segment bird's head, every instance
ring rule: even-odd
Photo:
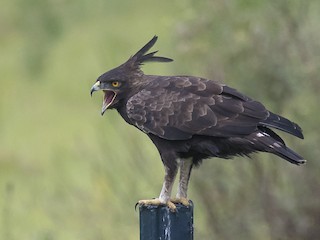
[[[116,107],[120,100],[124,99],[127,96],[141,83],[145,80],[144,75],[140,68],[141,65],[146,62],[169,62],[173,61],[172,59],[158,56],[154,56],[158,51],[147,53],[157,40],[157,36],[154,36],[149,42],[127,61],[123,64],[103,74],[98,78],[94,84],[91,89],[91,96],[95,91],[102,90],[104,93],[102,108],[101,112],[102,116],[106,110],[112,108]]]
[[[107,76],[110,74],[102,74],[98,79],[91,89],[91,96],[95,91],[100,90],[104,92],[102,108],[101,112],[102,116],[108,108],[112,108],[119,101],[119,97],[118,95],[122,92],[123,92],[126,87],[126,81],[122,81],[124,80],[119,78],[112,78]]]

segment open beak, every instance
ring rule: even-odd
[[[114,91],[110,90],[103,90],[104,93],[103,102],[101,113],[102,116],[104,113],[113,102],[116,96],[116,93]]]
[[[93,92],[100,90],[103,90],[104,94],[102,107],[101,114],[102,116],[104,113],[113,102],[116,96],[116,94],[115,92],[111,90],[101,89],[100,86],[100,81],[97,81],[92,87],[90,93],[92,97]]]

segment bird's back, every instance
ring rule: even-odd
[[[200,159],[212,156],[227,158],[237,155],[248,155],[253,152],[260,151],[272,152],[284,158],[283,149],[287,149],[282,139],[268,127],[276,128],[301,138],[303,138],[301,128],[296,124],[283,117],[270,112],[259,102],[248,97],[234,89],[215,81],[202,78],[187,76],[150,76],[151,81],[142,89],[130,98],[126,104],[126,118],[138,128],[149,135],[156,144],[161,146],[168,145],[167,140],[181,155],[194,155]],[[291,161],[300,163],[302,159],[299,155]],[[292,156],[285,159],[290,160]]]

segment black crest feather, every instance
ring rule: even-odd
[[[170,62],[174,60],[166,57],[154,56],[158,51],[156,51],[146,54],[153,46],[156,42],[158,38],[159,37],[155,36],[143,47],[131,58],[135,63],[136,65],[140,65],[144,63],[145,62]]]

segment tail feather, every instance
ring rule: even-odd
[[[285,118],[270,112],[270,116],[265,120],[261,122],[262,126],[270,127],[278,129],[291,134],[302,139],[304,138],[303,133],[302,135],[302,130],[299,125]]]
[[[298,165],[306,163],[306,160],[301,156],[295,152],[291,149],[287,147],[284,148],[282,147],[278,148],[277,148],[275,152],[272,152],[276,155],[283,158],[284,159],[290,162],[290,163]]]
[[[263,131],[256,132],[251,140],[255,141],[256,147],[257,147],[259,151],[269,152],[274,154],[290,162],[290,163],[298,165],[303,164],[307,161],[301,156],[286,146],[283,140],[278,135],[268,128],[264,128],[264,130],[268,129],[265,131],[261,130]]]

